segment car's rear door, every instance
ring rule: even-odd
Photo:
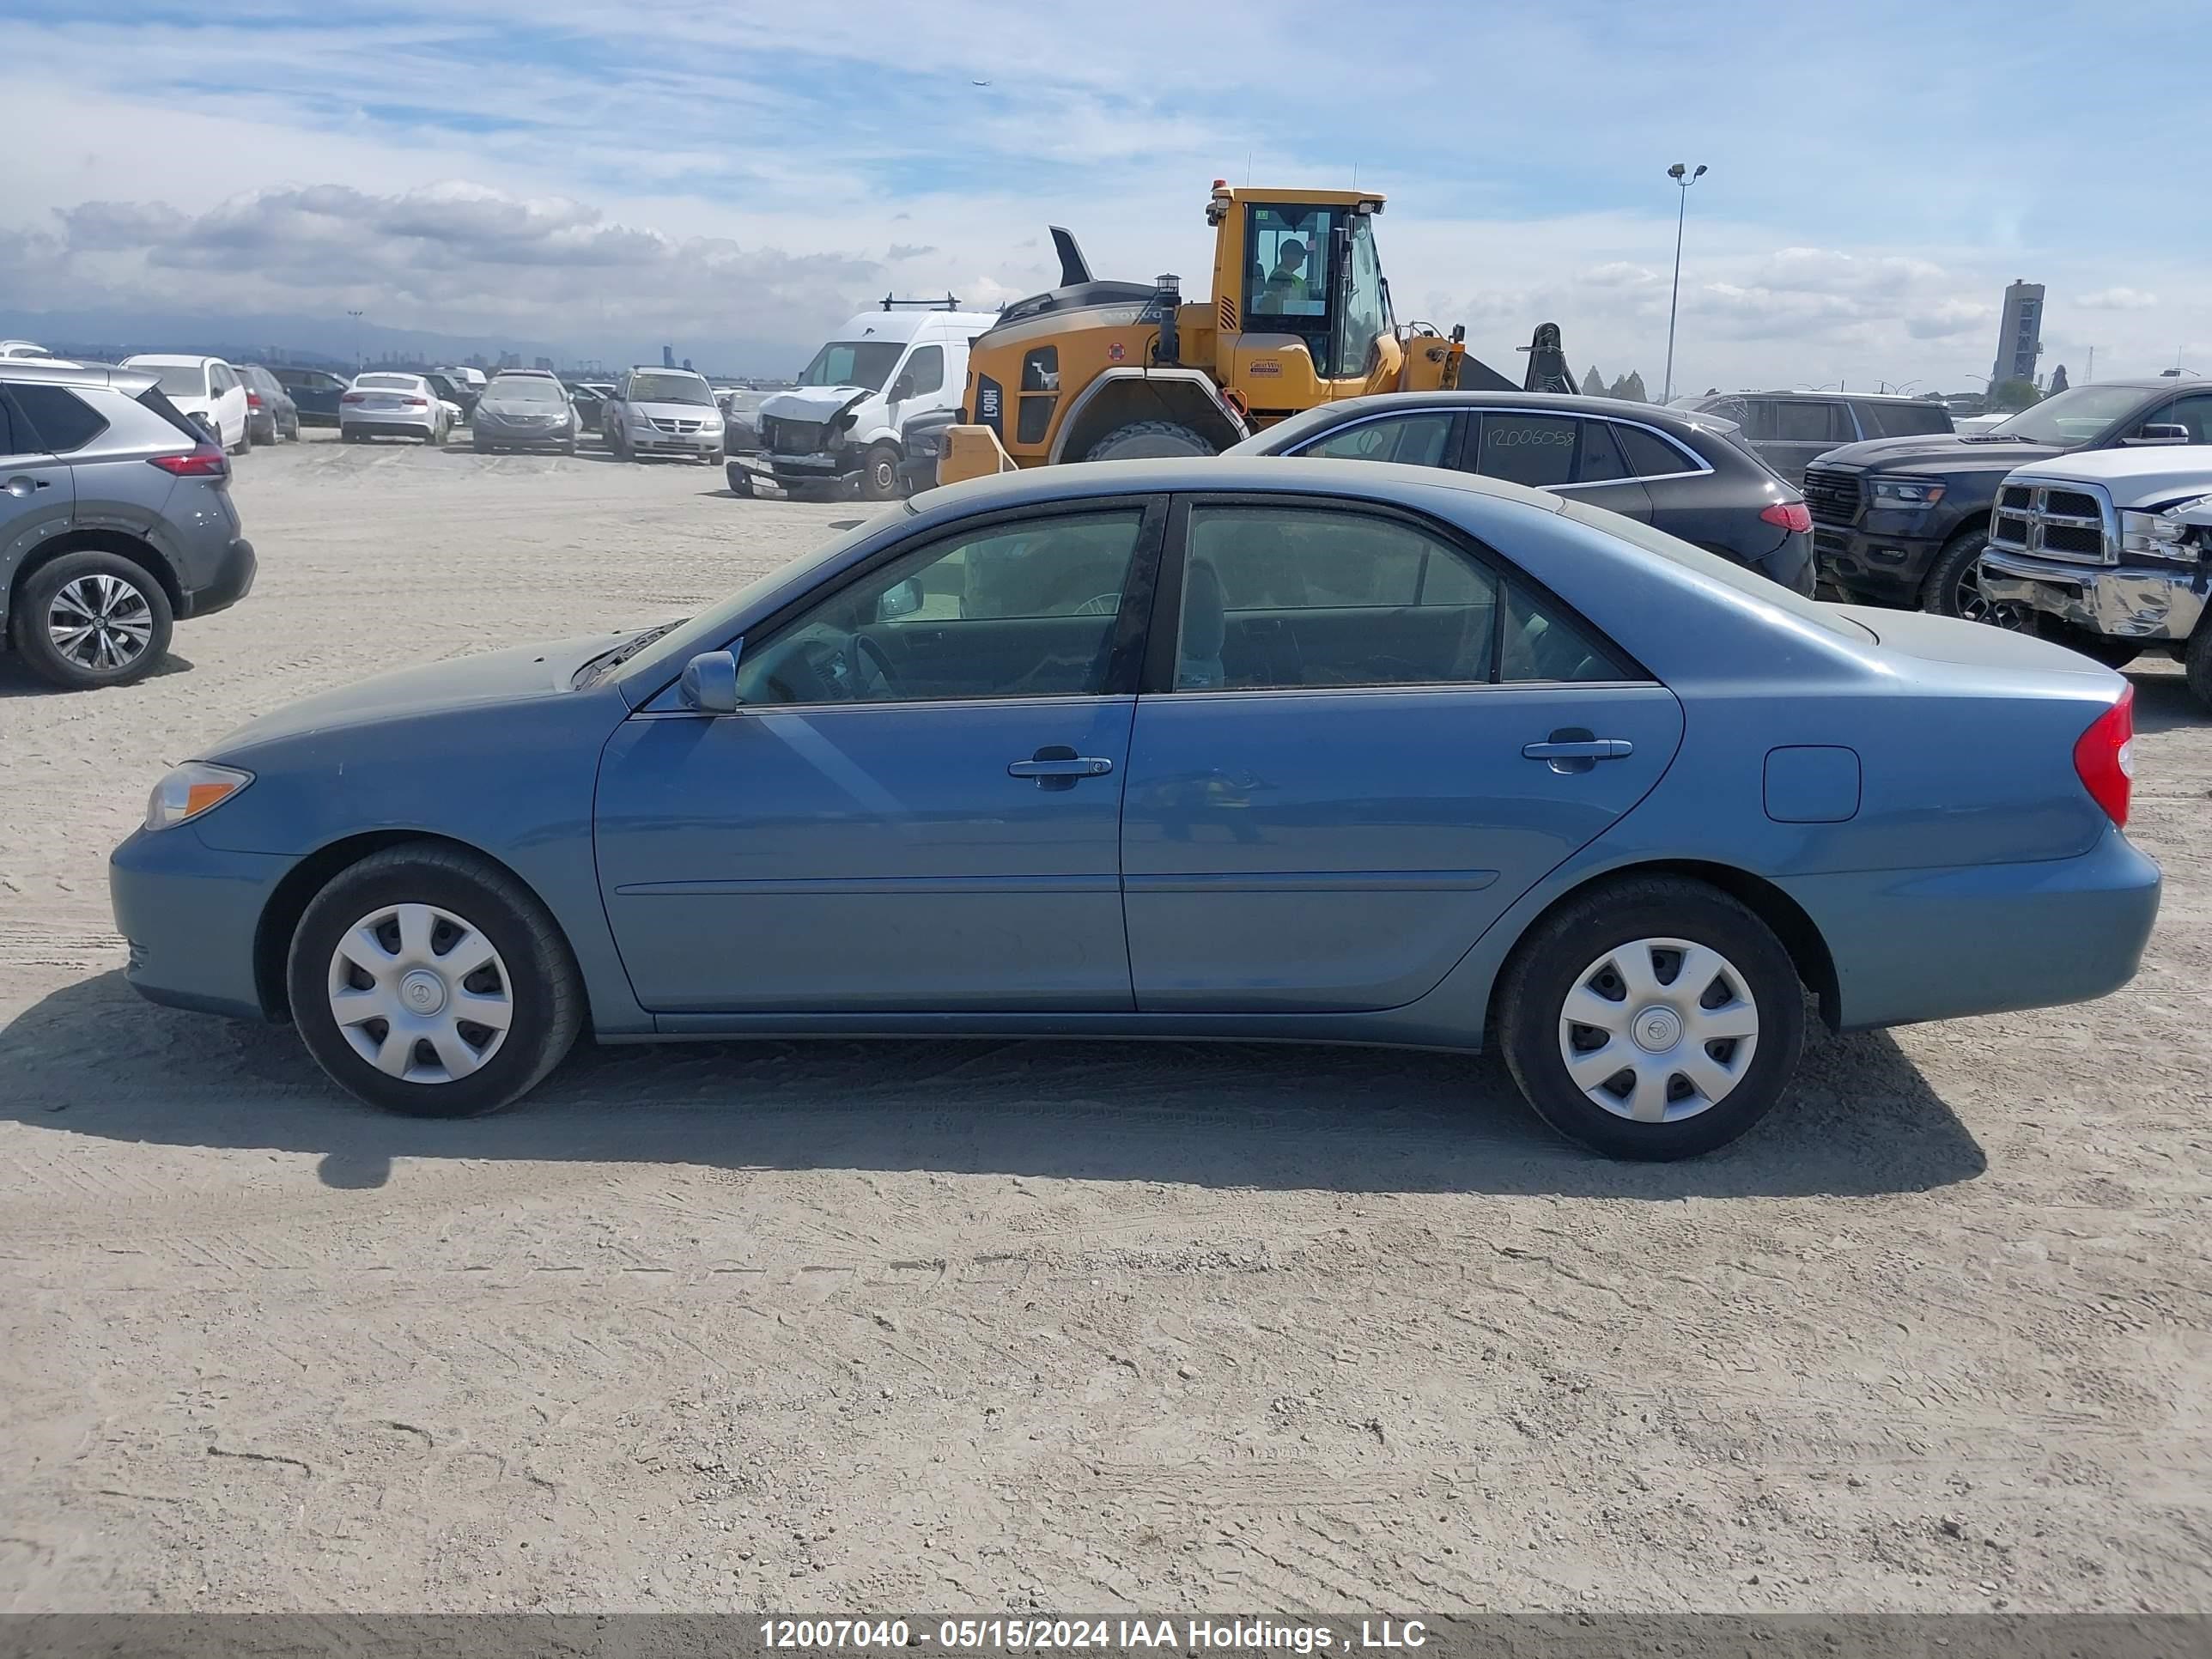
[[[1563,411],[1510,409],[1486,409],[1468,413],[1457,464],[1462,470],[1569,496],[1648,523],[1651,501],[1622,453],[1610,422]]]
[[[1120,497],[970,521],[890,551],[850,580],[754,630],[739,653],[739,712],[717,718],[653,703],[619,728],[603,755],[596,806],[596,848],[605,908],[640,1002],[659,1013],[1127,1011],[1133,1006],[1120,884],[1120,816],[1138,669],[1167,502]]]
[[[1596,837],[1650,792],[1674,756],[1683,720],[1674,696],[1503,560],[1437,527],[1373,506],[1224,497],[1182,500],[1172,516],[1122,807],[1122,867],[1131,970],[1140,1011],[1315,1012],[1382,1009],[1410,1002],[1432,988],[1498,915],[1560,861]]]

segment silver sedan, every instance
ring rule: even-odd
[[[443,445],[452,428],[452,407],[440,399],[428,381],[418,374],[392,372],[372,372],[359,375],[340,398],[339,420],[342,438],[348,442],[365,441],[379,436],[410,436],[431,445]]]
[[[575,454],[581,423],[565,386],[550,374],[524,372],[495,375],[480,398],[471,421],[473,446],[480,453],[511,448],[550,447],[568,454]]]

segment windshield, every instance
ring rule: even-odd
[[[2114,421],[2129,413],[2144,398],[2142,390],[2130,387],[2086,386],[2063,392],[1987,429],[1989,438],[2060,445],[2077,444],[2092,441]]]
[[[697,376],[677,373],[641,373],[632,376],[628,400],[636,403],[658,403],[712,405],[711,392],[704,380]]]
[[[205,368],[200,365],[163,365],[141,364],[135,366],[155,375],[161,392],[170,397],[204,399],[210,396]]]
[[[504,376],[494,379],[483,396],[483,401],[539,404],[557,408],[567,400],[562,387],[550,379],[535,376]]]
[[[799,385],[807,386],[850,386],[880,392],[904,349],[899,342],[833,342],[824,345],[799,378]]]

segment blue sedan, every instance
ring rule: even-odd
[[[1612,1156],[1674,1158],[1733,1140],[1776,1103],[1798,1061],[1808,993],[1832,1027],[1856,1029],[2081,1000],[2127,981],[2154,924],[2160,873],[2125,838],[2132,739],[2129,686],[2087,659],[2020,635],[1923,615],[1820,606],[1703,551],[1607,512],[1473,475],[1348,461],[1211,459],[1054,468],[951,487],[890,509],[700,617],[640,634],[496,652],[391,673],[259,719],[166,777],[111,868],[132,982],[159,1003],[292,1023],[333,1079],[371,1103],[424,1116],[479,1114],[523,1096],[588,1028],[600,1042],[849,1034],[1164,1036],[1499,1048],[1529,1103],[1556,1129]]]

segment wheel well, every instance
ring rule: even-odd
[[[1161,378],[1143,380],[1132,378],[1106,384],[1075,413],[1067,430],[1057,440],[1058,455],[1063,459],[1080,459],[1097,441],[1111,432],[1134,421],[1163,420],[1190,426],[1222,449],[1242,438],[1217,392],[1189,380]]]
[[[15,609],[14,596],[36,570],[67,554],[82,551],[106,551],[139,565],[159,584],[169,603],[173,615],[182,617],[185,607],[184,591],[167,558],[146,541],[114,529],[94,526],[73,529],[52,538],[21,562],[11,584],[9,609]]]
[[[1988,534],[1994,514],[1989,510],[1980,510],[1968,514],[1947,535],[1943,544],[1947,548],[1964,537],[1974,533]]]
[[[279,883],[264,907],[257,927],[253,954],[257,996],[264,1014],[274,1022],[289,1018],[286,964],[291,941],[303,913],[317,894],[338,873],[372,854],[398,846],[415,844],[454,849],[489,863],[543,903],[532,886],[507,864],[477,847],[453,838],[411,830],[384,830],[364,833],[334,842],[301,860]]]
[[[1697,860],[1680,860],[1654,861],[1608,870],[1561,893],[1522,929],[1522,942],[1534,936],[1538,926],[1562,906],[1602,887],[1626,881],[1656,877],[1674,877],[1700,882],[1723,891],[1752,911],[1773,932],[1789,954],[1802,983],[1815,994],[1822,1019],[1833,1030],[1840,1022],[1840,990],[1832,955],[1816,925],[1799,904],[1780,888],[1761,877],[1732,866]],[[1523,946],[1517,944],[1493,982],[1485,1030],[1495,1030],[1496,1003],[1512,958]]]

